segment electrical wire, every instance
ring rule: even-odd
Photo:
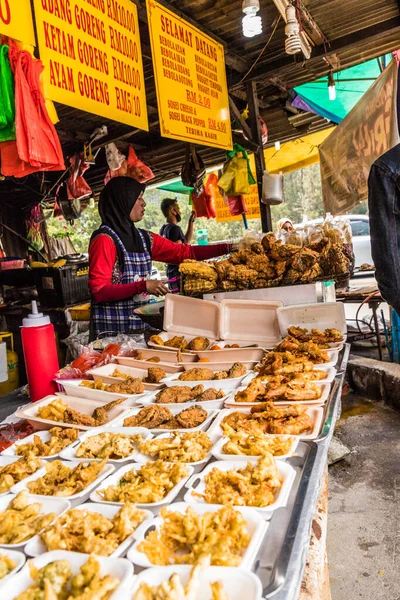
[[[269,45],[277,29],[279,23],[281,19],[281,15],[279,15],[276,20],[275,25],[274,25],[271,33],[266,43],[260,52],[258,56],[252,65],[246,73],[239,82],[239,84],[243,82],[252,71],[255,67],[259,61],[261,57]]]
[[[356,314],[356,318],[355,318],[358,329],[360,334],[363,335],[363,333],[360,326],[358,318],[359,313],[363,305],[370,301],[370,299],[380,294],[381,293],[377,290],[371,294],[366,297],[362,302],[358,308]],[[363,322],[366,324],[368,323]]]

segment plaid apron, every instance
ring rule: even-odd
[[[141,294],[130,298],[113,302],[96,303],[92,298],[91,318],[92,334],[95,340],[101,334],[115,335],[119,333],[134,333],[149,327],[139,317],[134,314],[134,309],[149,302],[145,295]],[[145,251],[140,253],[132,252],[127,252],[121,240],[111,228],[103,226],[104,233],[109,235],[118,246],[123,256],[123,269],[122,274],[117,259],[112,279],[112,284],[127,284],[150,278],[152,265],[152,260],[143,232],[138,229]]]

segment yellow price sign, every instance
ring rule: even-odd
[[[148,131],[147,110],[137,8],[130,0],[34,0],[35,14],[40,56],[45,66],[43,74],[46,96],[51,100]]]
[[[32,13],[30,0],[0,0],[0,33],[28,45],[35,46],[35,38]]]
[[[259,197],[257,185],[252,185],[249,194],[242,195],[246,206],[247,212],[245,213],[248,220],[261,218],[260,210]],[[223,198],[220,194],[216,199],[215,203],[216,213],[217,213],[216,220],[218,222],[241,221],[242,215],[234,216],[230,215],[229,207],[225,203]]]
[[[149,27],[161,130],[162,136],[183,141],[226,149],[232,149],[232,138],[224,53],[224,47],[213,39],[154,0],[147,0],[148,23]]]

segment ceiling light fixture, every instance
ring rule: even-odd
[[[250,38],[262,33],[262,21],[261,17],[256,14],[260,9],[260,5],[259,0],[243,0],[242,5],[242,10],[245,15],[242,20],[243,35]]]
[[[300,36],[300,27],[296,17],[296,8],[292,5],[288,5],[286,9],[286,19],[287,23],[285,27],[286,40],[285,41],[285,50],[288,55],[293,55],[298,53],[302,51]]]
[[[329,100],[332,101],[336,100],[336,88],[333,71],[331,71],[328,75],[328,86]]]
[[[304,30],[301,31],[297,30],[297,26],[300,29],[296,14],[296,10],[291,0],[273,0],[274,3],[284,21],[289,25],[288,29],[285,28],[285,32],[288,37],[293,37],[294,30],[296,30],[295,37],[299,39],[300,41],[300,47],[305,59],[309,59],[311,55],[311,47]],[[292,41],[287,40],[285,46],[286,52],[289,54],[297,54],[298,50],[289,52],[288,50],[294,50],[295,46],[294,41],[296,42],[296,49],[297,47],[297,39]]]

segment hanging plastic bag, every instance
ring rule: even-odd
[[[212,197],[203,189],[203,191],[198,197],[194,191],[191,196],[193,208],[196,213],[196,217],[199,218],[203,217],[208,219],[212,218],[216,218],[216,211]]]
[[[126,156],[120,152],[115,143],[111,143],[105,146],[106,158],[110,171],[115,171],[121,168],[122,164],[126,159]]]
[[[227,196],[226,199],[229,210],[231,216],[238,216],[247,213],[247,208],[243,194],[236,196]]]
[[[12,140],[15,140],[15,108],[14,85],[14,79],[8,54],[9,52],[9,47],[5,45],[0,47],[0,142]]]
[[[128,175],[140,183],[145,183],[149,180],[154,179],[154,175],[151,169],[140,160],[137,156],[133,146],[129,145],[129,150],[127,162],[128,166]]]
[[[82,175],[91,167],[89,162],[84,160],[83,156],[76,154],[70,158],[70,175],[66,184],[67,188],[68,200],[81,199],[92,195],[92,190]]]
[[[216,207],[217,203],[224,200],[218,185],[218,178],[215,173],[211,173],[206,180],[204,187],[206,193],[212,198],[213,204]]]
[[[250,193],[250,186],[254,185],[255,181],[251,172],[248,155],[245,149],[236,143],[233,150],[227,153],[228,161],[224,164],[223,173],[218,182],[219,187],[223,189],[228,196],[237,196]]]
[[[186,148],[186,152],[185,161],[182,167],[181,174],[182,183],[188,187],[193,187],[198,197],[202,194],[204,189],[203,182],[205,175],[205,166],[199,154],[197,153],[193,144],[189,144]]]

